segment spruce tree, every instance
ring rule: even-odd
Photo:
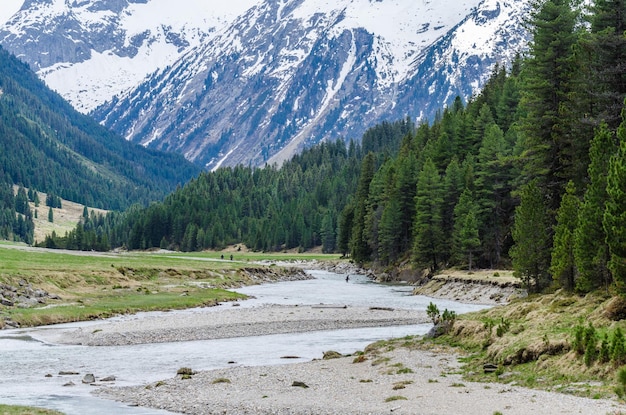
[[[611,281],[608,266],[608,248],[606,242],[606,236],[602,224],[607,198],[606,188],[607,184],[606,180],[610,159],[616,150],[614,139],[614,134],[610,132],[607,125],[603,123],[598,129],[591,143],[590,150],[590,162],[588,170],[589,182],[583,198],[578,215],[578,224],[574,234],[574,257],[578,275],[576,281],[576,291],[586,293],[600,287],[608,288]]]
[[[428,266],[432,272],[437,271],[439,264],[444,247],[441,210],[443,201],[443,196],[441,190],[441,179],[435,165],[432,160],[427,159],[421,171],[418,176],[415,208],[413,257],[413,261],[418,264]]]
[[[612,274],[612,278],[619,293],[626,293],[626,226],[624,226],[626,220],[626,122],[623,122],[618,130],[618,138],[620,142],[619,148],[616,154],[610,160],[607,178],[607,201],[603,219],[603,224],[610,255],[608,266]]]
[[[574,258],[574,234],[577,227],[580,202],[575,193],[574,183],[570,181],[566,188],[566,192],[563,196],[559,210],[557,214],[557,223],[555,228],[550,270],[552,274],[553,279],[566,289],[570,291],[574,289],[575,285],[576,270]]]
[[[454,243],[455,251],[459,257],[461,253],[467,254],[468,270],[472,271],[473,255],[480,246],[481,242],[479,238],[479,232],[477,214],[478,208],[469,189],[465,189],[461,195],[454,211]]]
[[[535,2],[530,22],[533,40],[530,44],[529,59],[525,62],[522,72],[522,104],[525,115],[522,121],[522,130],[525,138],[523,158],[526,180],[539,179],[538,185],[544,194],[547,205],[551,212],[556,212],[573,166],[576,162],[571,153],[573,147],[569,114],[563,114],[568,108],[568,101],[576,71],[574,61],[573,48],[577,39],[576,31],[579,13],[573,8],[571,0],[548,0]]]
[[[510,199],[510,168],[506,157],[509,153],[503,132],[494,122],[493,123],[485,127],[484,135],[478,155],[478,162],[476,166],[476,175],[475,186],[476,202],[480,208],[477,212],[480,231],[480,238],[483,244],[483,255],[488,262],[489,268],[495,268],[500,262],[506,233],[505,229],[511,213],[510,203],[506,202]]]
[[[586,39],[586,45],[591,53],[591,84],[585,92],[591,94],[594,100],[594,106],[597,110],[590,115],[598,122],[603,121],[607,123],[609,130],[615,132],[621,123],[621,111],[626,95],[626,38],[624,34],[626,30],[626,0],[595,0],[591,5],[590,28],[590,34]]]
[[[29,200],[26,191],[24,187],[20,186],[15,197],[15,211],[22,214],[26,214],[30,209],[29,204]]]
[[[370,152],[367,154],[362,163],[360,176],[355,199],[355,206],[351,239],[350,245],[352,258],[358,263],[362,263],[366,261],[370,260],[371,252],[368,242],[368,236],[365,231],[366,225],[366,217],[370,184],[374,176],[376,160],[374,154]]]
[[[520,204],[515,211],[515,220],[512,230],[512,234],[515,244],[510,251],[515,275],[523,281],[529,291],[538,292],[547,287],[550,281],[549,274],[551,238],[550,225],[550,220],[541,190],[535,180],[530,182],[521,189],[521,197]]]

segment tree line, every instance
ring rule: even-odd
[[[430,121],[415,126],[409,119],[369,129],[360,143],[339,141],[311,148],[279,168],[273,165],[262,168],[235,167],[204,173],[166,198],[163,202],[99,218],[88,218],[82,226],[100,230],[110,245],[138,249],[158,247],[188,250],[219,248],[231,243],[244,243],[256,250],[305,249],[321,245],[326,252],[341,252],[357,262],[391,266],[404,263],[433,272],[443,267],[512,267],[531,290],[539,291],[554,285],[581,292],[610,287],[626,290],[626,217],[626,127],[621,114],[626,94],[626,8],[622,2],[599,0],[585,10],[570,0],[535,1],[529,21],[532,37],[528,52],[507,67],[496,66],[481,93],[465,103],[459,98]]]

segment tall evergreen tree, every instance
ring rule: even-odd
[[[530,56],[522,68],[523,89],[522,103],[525,114],[522,125],[525,139],[524,152],[525,175],[528,180],[539,179],[538,184],[543,192],[550,211],[555,213],[558,208],[565,185],[570,178],[572,167],[577,161],[573,158],[569,115],[562,112],[568,108],[567,104],[576,70],[574,63],[573,48],[577,40],[576,31],[579,13],[573,8],[572,0],[539,0],[534,3],[531,21],[532,42],[530,44]]]
[[[586,293],[603,286],[607,289],[611,281],[610,273],[608,269],[608,248],[606,244],[606,236],[602,224],[607,198],[607,184],[606,179],[611,157],[616,151],[614,139],[614,134],[610,132],[607,125],[603,123],[598,129],[590,145],[589,183],[583,198],[578,215],[578,223],[574,236],[574,255],[578,276],[576,282],[576,291]]]
[[[455,208],[463,191],[466,187],[463,172],[457,158],[453,157],[446,169],[443,180],[442,230],[444,234],[444,241],[446,241],[446,258],[450,258],[455,250],[453,239],[454,224],[456,219],[454,214]]]
[[[478,207],[470,191],[466,188],[461,195],[457,204],[454,210],[454,232],[453,236],[454,244],[454,251],[459,254],[463,253],[467,255],[468,270],[472,271],[473,255],[479,248],[481,243],[479,236],[479,225],[477,215]]]
[[[351,256],[358,264],[369,260],[371,255],[371,250],[368,241],[368,236],[366,232],[366,221],[367,207],[370,185],[374,175],[376,162],[374,154],[370,152],[365,157],[362,163],[360,176],[355,199],[355,207],[351,240]]]
[[[515,211],[515,220],[512,233],[515,244],[510,251],[515,275],[522,279],[528,290],[537,292],[547,287],[550,281],[549,273],[551,240],[550,219],[546,207],[543,194],[537,184],[536,179],[525,185],[521,190],[521,199],[520,204]]]
[[[596,0],[591,4],[590,27],[590,34],[587,38],[586,43],[591,52],[591,83],[584,92],[593,95],[595,112],[589,115],[595,118],[597,124],[602,121],[606,122],[610,131],[616,131],[622,121],[620,116],[626,93],[626,38],[624,34],[626,30],[626,0]]]
[[[475,185],[476,200],[479,206],[478,217],[484,256],[490,269],[498,266],[500,262],[506,233],[504,229],[509,221],[510,210],[508,200],[510,200],[510,167],[507,163],[509,151],[503,132],[496,124],[493,123],[485,127],[484,135],[478,155]]]
[[[567,186],[557,216],[557,222],[555,230],[552,251],[550,271],[554,281],[558,282],[561,286],[570,291],[575,288],[575,278],[577,273],[575,265],[574,254],[574,234],[577,227],[580,202],[575,193],[574,183],[570,181]]]
[[[17,193],[15,197],[15,211],[22,214],[26,214],[30,210],[28,197],[25,189],[23,186],[19,186]]]
[[[439,264],[444,248],[441,211],[443,200],[441,189],[441,179],[435,165],[432,160],[427,159],[421,171],[418,176],[417,185],[414,230],[413,261],[419,264],[429,266],[432,273],[439,268]]]
[[[606,234],[606,239],[610,254],[608,266],[612,274],[613,280],[618,291],[623,294],[626,293],[626,226],[624,226],[626,220],[626,122],[623,122],[618,130],[618,138],[620,142],[619,148],[617,152],[611,159],[607,179],[607,201],[603,221],[604,230]]]

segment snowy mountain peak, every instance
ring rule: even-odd
[[[36,70],[49,86],[63,94],[77,109],[87,112],[125,90],[134,87],[147,75],[162,67],[171,64],[189,49],[199,44],[254,4],[255,0],[230,0],[227,5],[197,0],[84,0],[27,0],[22,7],[0,30],[0,43]]]
[[[428,0],[233,0],[220,7],[201,0],[98,0],[30,0],[0,32],[0,43],[35,66],[43,78],[84,112],[99,106],[92,115],[131,140],[156,148],[179,153],[210,168],[241,163],[260,165],[267,162],[280,162],[305,146],[327,139],[360,137],[366,128],[384,120],[430,115],[458,95],[468,97],[480,87],[496,62],[506,64],[516,52],[524,48],[527,35],[521,24],[530,0],[519,2],[499,0],[469,0],[436,2]]]

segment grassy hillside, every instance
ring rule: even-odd
[[[34,242],[35,244],[44,240],[47,235],[51,235],[54,232],[61,236],[68,232],[72,231],[80,221],[83,216],[85,205],[66,200],[62,200],[62,208],[53,208],[53,222],[48,221],[48,212],[50,208],[44,204],[37,206],[32,202],[29,203],[31,211],[38,213],[33,219],[35,227],[34,230]],[[106,214],[106,210],[94,208],[88,208],[89,213],[94,212],[98,214]],[[39,200],[45,201],[47,194],[42,192],[38,192]],[[17,193],[17,185],[14,188]]]

